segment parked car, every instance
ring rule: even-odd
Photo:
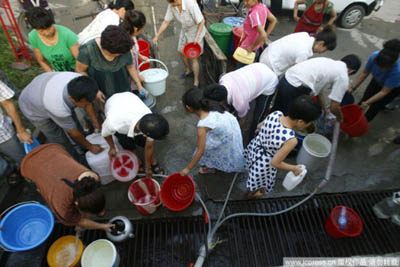
[[[334,5],[334,9],[338,14],[337,23],[344,28],[352,28],[358,25],[362,20],[366,16],[370,15],[374,11],[378,11],[383,4],[385,0],[330,0]],[[263,0],[264,3],[274,11],[282,9],[287,10],[293,10],[294,4],[296,0]],[[239,4],[238,10],[239,16],[246,17],[247,15],[247,9],[244,4],[243,0],[229,0],[233,4]],[[300,5],[298,10],[304,10],[305,5]]]

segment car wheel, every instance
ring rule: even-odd
[[[245,6],[244,1],[241,1],[238,8],[238,16],[245,18],[247,17],[248,13],[248,8]]]
[[[365,15],[365,10],[364,6],[356,4],[349,7],[344,10],[340,16],[340,25],[344,28],[353,28],[359,24],[362,20]]]

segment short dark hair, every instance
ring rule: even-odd
[[[33,7],[28,10],[26,15],[28,21],[34,29],[46,29],[55,24],[53,13],[51,11],[46,9],[42,7]]]
[[[324,46],[328,48],[327,49],[332,51],[333,50],[336,48],[337,42],[336,43],[337,37],[334,28],[332,25],[326,25],[321,32],[318,33],[315,38],[315,41],[322,41],[324,42]]]
[[[379,53],[375,59],[375,63],[380,67],[386,69],[392,67],[398,61],[400,50],[400,40],[398,39],[393,39],[386,41],[383,46],[383,48]]]
[[[130,10],[126,12],[125,17],[123,21],[120,25],[122,27],[130,34],[133,34],[134,32],[134,27],[138,29],[140,29],[145,26],[146,22],[146,18],[143,12],[135,10]]]
[[[314,100],[312,96],[307,95],[303,95],[298,97],[292,102],[292,103],[289,108],[289,112],[288,115],[291,119],[296,120],[302,120],[306,122],[306,123],[311,122],[317,119],[318,119],[322,112],[322,110],[321,106],[319,102]]]
[[[204,89],[204,97],[212,100],[220,102],[221,101],[227,101],[228,92],[225,86],[215,83],[208,86]]]
[[[131,37],[128,32],[124,29],[122,27],[113,25],[108,25],[105,29],[101,34],[101,38],[100,42],[102,48],[107,50],[108,51],[113,54],[123,54],[128,53],[131,49],[133,47],[134,43]]]
[[[348,69],[350,69],[354,70],[354,72],[353,74],[357,72],[361,66],[361,61],[359,57],[357,55],[353,54],[349,54],[342,58],[341,61],[345,63]]]
[[[139,124],[140,131],[147,136],[154,139],[159,140],[163,139],[168,135],[169,131],[169,125],[168,121],[161,115],[157,114],[150,113],[152,114],[147,114],[140,119]]]
[[[77,102],[84,98],[88,101],[91,102],[94,100],[99,89],[99,88],[96,82],[93,78],[86,76],[82,75],[73,79],[69,82],[67,86],[68,94]]]
[[[75,180],[73,183],[68,180],[64,178],[60,179],[63,181],[73,189],[73,202],[77,201],[77,206],[81,211],[86,212],[93,214],[99,214],[105,209],[106,201],[104,194],[99,190],[100,184],[97,180],[90,176],[86,176],[79,180]]]
[[[117,10],[121,8],[125,8],[126,11],[131,10],[133,10],[135,6],[134,7],[134,3],[130,0],[117,0],[115,1],[111,1],[111,2],[108,6],[108,8],[113,9],[117,9]]]

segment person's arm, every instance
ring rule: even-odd
[[[84,108],[88,115],[91,120],[93,127],[101,132],[101,124],[100,124],[98,119],[95,113],[93,104],[91,103],[90,103],[86,105],[85,104]]]
[[[253,50],[253,49],[264,42],[264,41],[267,37],[267,35],[264,29],[263,25],[257,25],[256,28],[259,34],[258,37],[255,42],[248,47],[247,50],[249,53],[254,51]]]
[[[104,138],[108,144],[110,148],[108,154],[111,160],[114,156],[115,158],[116,152],[115,145],[113,141],[112,135],[108,136],[104,137]]]
[[[0,102],[6,112],[11,118],[15,126],[17,136],[21,142],[27,142],[28,144],[32,144],[33,142],[30,133],[26,131],[26,130],[23,126],[19,115],[17,110],[14,104],[11,99],[9,99],[1,102]]]
[[[141,80],[139,76],[139,74],[137,70],[134,65],[126,65],[126,68],[130,76],[135,82],[138,88],[139,92],[143,91],[147,94],[145,95],[148,96],[148,92],[142,85]]]
[[[108,224],[98,223],[92,220],[85,218],[82,217],[78,223],[78,226],[85,229],[92,230],[98,229],[99,230],[103,230],[107,232],[111,232],[111,228],[112,228],[116,225],[112,224]]]
[[[339,102],[332,100],[331,101],[330,110],[332,114],[334,114],[336,116],[336,120],[341,123],[342,121],[343,123],[343,115],[341,111],[341,109],[340,102]]]
[[[158,40],[161,35],[167,28],[169,24],[168,20],[167,22],[165,19],[162,23],[158,32],[152,41],[153,43],[157,45],[158,41]]]
[[[348,90],[349,93],[351,93],[355,91],[369,75],[371,73],[365,69],[361,71],[354,82],[353,83],[353,84]]]
[[[152,177],[152,170],[151,166],[152,162],[151,162],[154,156],[154,141],[152,141],[147,138],[146,137],[145,149],[144,147],[145,165],[145,169],[146,177]]]
[[[200,35],[202,31],[205,24],[205,19],[203,19],[198,25],[197,32],[196,36],[194,40],[194,43],[198,43],[199,41]]]
[[[72,55],[75,59],[76,61],[79,53],[79,44],[77,41],[74,45],[69,48],[69,51],[70,49]]]
[[[86,140],[86,138],[76,129],[72,129],[74,130],[67,130],[67,132],[71,137],[74,140],[83,147],[88,150],[94,154],[98,154],[103,151],[103,149],[100,145],[96,144],[92,144]]]
[[[271,161],[271,166],[275,167],[276,168],[288,171],[293,171],[295,175],[297,175],[301,174],[302,170],[300,166],[298,165],[294,165],[286,163],[284,161],[289,153],[294,149],[297,144],[297,139],[295,138],[291,138],[290,140],[286,141],[273,157]]]
[[[269,37],[271,32],[272,32],[276,25],[278,21],[276,17],[270,12],[270,13],[267,18],[267,19],[269,22],[269,23],[268,27],[266,31],[266,35],[267,35],[265,39],[265,43],[267,41]]]
[[[33,48],[34,55],[38,63],[44,71],[45,72],[50,72],[54,71],[54,70],[44,57],[39,49]]]
[[[327,24],[329,25],[333,25],[337,17],[337,15],[336,11],[332,8],[329,13],[330,14],[330,18]]]
[[[305,0],[296,0],[295,5],[294,3],[293,13],[293,17],[296,22],[298,22],[300,18],[299,16],[298,18],[298,5],[303,4],[305,4]]]
[[[384,87],[377,93],[376,94],[365,101],[361,103],[361,107],[364,109],[370,105],[380,100],[391,92],[394,89],[390,88]]]
[[[190,172],[200,160],[204,153],[206,145],[206,137],[208,129],[209,128],[203,127],[198,127],[197,130],[198,141],[196,154],[194,156],[190,162],[180,173],[183,177],[189,174]]]

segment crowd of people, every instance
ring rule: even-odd
[[[221,76],[218,83],[200,86],[200,68],[198,59],[187,60],[181,51],[186,43],[194,42],[204,46],[205,20],[195,0],[168,0],[168,6],[164,20],[152,43],[156,44],[173,19],[179,21],[182,27],[177,46],[185,68],[181,78],[194,77],[193,87],[182,94],[184,109],[199,116],[197,127],[197,147],[191,160],[180,173],[187,176],[198,164],[200,174],[223,172],[248,172],[247,188],[249,198],[260,198],[267,192],[273,191],[277,169],[302,173],[301,167],[284,161],[297,144],[294,129],[307,127],[322,114],[332,113],[338,121],[343,121],[340,105],[345,94],[354,92],[371,73],[372,79],[360,103],[369,121],[400,93],[400,39],[386,41],[382,50],[374,52],[352,85],[348,76],[354,74],[361,68],[361,59],[355,54],[346,55],[340,61],[324,57],[311,58],[315,53],[320,54],[336,48],[336,33],[332,25],[336,17],[332,3],[326,0],[297,0],[293,18],[299,22],[294,32],[266,45],[266,40],[276,25],[277,19],[262,2],[255,0],[243,0],[249,11],[244,23],[244,30],[239,46],[257,54],[256,62],[248,65],[238,64],[237,69]],[[27,17],[34,30],[28,36],[36,58],[44,72],[36,77],[23,90],[18,100],[20,109],[26,118],[43,133],[49,144],[39,146],[25,156],[20,142],[33,143],[30,133],[26,131],[11,100],[14,94],[9,85],[0,81],[0,102],[15,125],[15,129],[1,112],[0,150],[15,160],[16,167],[0,157],[0,169],[9,179],[9,185],[18,183],[18,165],[23,177],[32,180],[61,222],[89,229],[111,230],[112,225],[96,223],[88,218],[87,214],[103,215],[105,210],[105,196],[99,190],[99,176],[84,165],[71,141],[94,154],[102,152],[103,148],[86,140],[77,118],[79,113],[92,123],[94,131],[100,132],[110,146],[109,157],[113,158],[117,153],[112,135],[116,137],[123,148],[133,150],[138,146],[144,147],[144,159],[140,171],[150,177],[154,174],[166,174],[155,156],[154,140],[163,140],[169,133],[169,123],[162,115],[153,113],[142,101],[139,94],[150,94],[143,86],[144,79],[138,72],[138,62],[148,60],[146,56],[140,54],[137,39],[146,24],[146,16],[135,8],[131,0],[115,0],[78,34],[63,26],[55,24],[52,12],[42,7],[29,9]],[[251,118],[249,139],[244,142],[242,135],[243,124]],[[298,17],[297,7],[300,3],[308,6],[302,17]],[[324,12],[332,16],[327,25],[321,28]],[[255,101],[254,115],[249,117],[250,105]],[[330,102],[325,104],[325,93]]]

